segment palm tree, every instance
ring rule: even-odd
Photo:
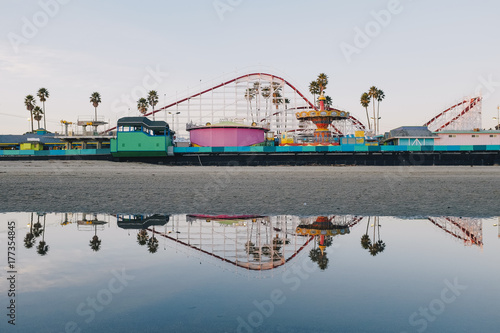
[[[249,104],[250,108],[251,115],[252,121],[254,120],[252,106],[252,101],[255,96],[255,92],[254,88],[247,88],[245,92],[245,98]]]
[[[33,96],[34,95],[27,95],[25,98],[24,103],[27,109],[30,113],[31,119],[31,132],[35,131],[34,130],[33,125],[33,111],[36,102]]]
[[[320,94],[320,90],[319,85],[317,81],[317,80],[313,81],[312,81],[309,86],[309,90],[310,92],[313,96],[314,103],[316,103],[316,95],[318,95]]]
[[[35,121],[36,120],[38,124],[38,129],[40,129],[40,120],[45,117],[42,116],[43,112],[42,108],[38,107],[40,106],[35,106],[33,112],[33,116]]]
[[[261,94],[264,99],[265,99],[266,103],[266,111],[265,116],[267,119],[268,106],[268,102],[271,95],[271,90],[270,86],[266,86],[261,89]]]
[[[258,121],[259,116],[260,106],[261,87],[261,86],[259,82],[254,82],[253,87],[253,92],[255,100],[255,108],[256,112],[255,113]],[[252,120],[253,122],[253,118],[252,116]]]
[[[330,96],[326,96],[325,99],[325,108],[328,109],[331,107],[333,102],[331,97]]]
[[[376,96],[378,104],[377,102],[377,129],[380,130],[379,127],[379,118],[380,120],[379,113],[379,107],[380,103],[385,97],[385,93],[381,90],[379,89]]]
[[[152,106],[153,121],[154,120],[155,120],[154,112],[154,108],[158,103],[158,96],[157,91],[153,90],[151,90],[148,94],[148,95],[147,99],[150,106]]]
[[[101,97],[99,93],[97,92],[93,92],[90,97],[90,103],[94,106],[95,110],[95,117],[94,121],[97,122],[97,108],[98,106],[101,102]]]
[[[140,113],[144,115],[146,114],[148,106],[148,102],[146,98],[140,98],[137,102],[137,107]]]
[[[325,91],[327,84],[328,86],[328,76],[324,73],[320,73],[318,76],[317,80],[320,92],[320,94]]]
[[[40,88],[37,93],[37,95],[39,98],[39,99],[43,104],[43,114],[45,114],[45,102],[49,96],[49,91],[45,88]],[[46,119],[44,116],[44,127],[45,131],[47,128],[46,123]]]
[[[276,82],[272,82],[272,98],[271,102],[276,106],[276,109],[278,109],[279,104],[285,104],[285,106],[291,102],[288,98],[283,98],[282,94],[281,93],[282,88],[280,84]]]
[[[372,99],[373,103],[373,119],[374,129],[375,135],[377,135],[378,129],[376,125],[376,121],[375,106],[375,101],[377,98],[379,89],[375,86],[371,86],[368,92],[369,97]]]
[[[365,93],[362,94],[360,101],[362,106],[365,108],[368,125],[368,129],[371,130],[371,124],[368,112],[368,107],[370,103],[370,98],[369,94],[365,92]]]

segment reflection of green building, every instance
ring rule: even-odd
[[[168,215],[152,214],[154,215],[129,215],[117,214],[117,224],[119,228],[126,229],[146,229],[153,226],[162,226],[168,223],[170,216]]]
[[[126,117],[118,120],[116,138],[111,140],[111,152],[114,157],[130,157],[153,156],[162,156],[173,155],[173,131],[171,131],[168,124],[164,121],[152,121],[145,117]]]

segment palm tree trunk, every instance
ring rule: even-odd
[[[152,111],[153,121],[155,121],[154,108],[154,106],[152,106]]]
[[[371,125],[369,117],[369,113],[368,112],[367,107],[365,107],[366,114],[368,123],[369,130],[371,130]]]
[[[34,123],[33,114],[32,110],[30,110],[31,120],[31,132],[34,132]]]
[[[45,102],[43,102],[43,106],[44,122],[44,129],[47,130],[46,122],[45,109]]]
[[[377,119],[376,117],[377,121],[377,127],[379,130],[379,109],[380,101],[378,101],[377,106]]]
[[[377,134],[376,120],[375,107],[375,99],[374,97],[372,98],[373,104],[373,125],[375,126],[373,126],[375,134],[376,136]]]
[[[97,107],[95,107],[95,117],[94,122],[97,122]]]

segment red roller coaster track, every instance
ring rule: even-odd
[[[317,109],[314,104],[309,101],[297,88],[286,80],[278,76],[272,74],[264,73],[252,73],[250,74],[242,75],[199,92],[164,106],[156,110],[146,113],[145,116],[148,116],[158,112],[163,111],[170,108],[194,98],[210,92],[214,90],[230,84],[243,79],[258,78],[268,78],[272,82],[277,81],[281,81],[289,87],[296,93],[306,102],[308,107],[312,109]],[[365,126],[358,120],[354,117],[350,115],[349,119],[352,123],[354,125],[359,128],[364,130]],[[343,134],[340,130],[334,127],[333,127],[337,134]],[[109,129],[104,132],[108,132],[116,129],[116,125],[115,127]]]
[[[427,127],[437,121],[446,114],[456,108],[465,105],[467,106],[458,114],[450,120],[436,129],[435,132],[441,131],[448,126],[453,123],[477,106],[482,99],[481,97],[476,97],[469,99],[467,99],[461,102],[450,107],[434,117],[423,125]]]

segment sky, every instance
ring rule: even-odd
[[[349,111],[363,122],[366,114],[359,101],[361,94],[374,85],[385,92],[385,98],[380,106],[381,130],[386,131],[402,125],[421,125],[443,110],[466,97],[471,97],[481,93],[483,97],[483,128],[495,126],[500,98],[500,44],[498,40],[500,24],[500,2],[492,0],[467,1],[463,0],[359,0],[355,1],[319,0],[302,1],[290,0],[203,0],[165,1],[29,0],[2,0],[0,4],[0,134],[20,134],[29,130],[29,114],[24,105],[24,96],[35,93],[43,86],[51,93],[46,105],[47,126],[50,131],[61,131],[60,120],[75,121],[79,118],[92,118],[94,111],[89,99],[92,92],[98,91],[103,99],[97,113],[113,122],[129,107],[136,111],[136,101],[130,95],[146,84],[159,92],[160,103],[174,101],[176,94],[218,77],[229,78],[256,71],[282,76],[308,95],[308,84],[324,71],[330,78],[326,93],[332,97],[334,106]]]

